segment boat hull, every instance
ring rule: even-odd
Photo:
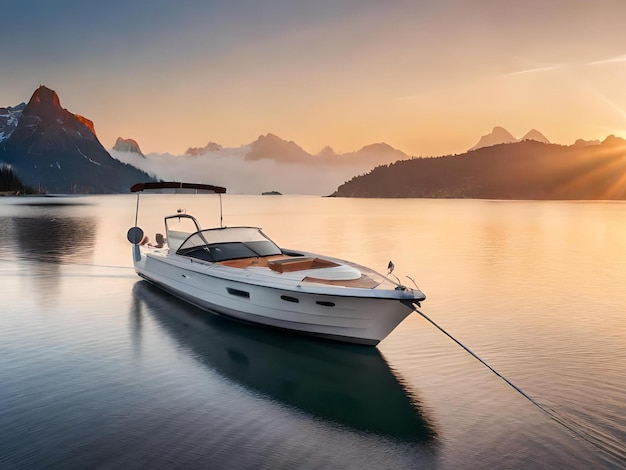
[[[143,278],[172,294],[204,310],[242,321],[338,341],[375,346],[413,311],[400,291],[395,299],[392,293],[386,292],[387,297],[379,297],[372,293],[372,289],[351,289],[348,296],[345,288],[326,286],[315,293],[300,286],[285,287],[260,285],[251,279],[246,282],[245,275],[238,279],[212,267],[189,268],[183,263],[163,257],[145,255],[135,259],[136,272]]]

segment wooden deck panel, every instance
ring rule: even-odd
[[[282,254],[263,257],[255,257],[224,261],[217,263],[226,266],[243,269],[250,267],[268,267],[278,272],[294,272],[300,270],[314,269],[326,267],[339,266],[335,263],[317,258],[300,258]],[[366,273],[362,274],[360,278],[352,280],[337,280],[321,279],[309,276],[304,278],[303,282],[337,286],[372,289],[380,285],[381,281],[374,279],[380,277],[376,272],[370,271],[377,276],[370,276]],[[277,270],[275,266],[281,266]]]
[[[231,260],[222,261],[218,263],[225,266],[243,269],[250,267],[269,267],[269,263],[274,260],[291,259],[292,257],[285,255],[272,255],[274,256],[260,257],[254,257]]]

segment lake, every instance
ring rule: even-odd
[[[427,296],[422,311],[519,389],[525,397],[415,312],[375,348],[331,343],[240,324],[198,310],[150,286],[134,274],[126,232],[134,223],[136,196],[129,195],[70,198],[0,198],[0,273],[2,307],[0,315],[0,468],[144,468],[305,469],[626,468],[626,202],[335,199],[303,196],[224,196],[224,224],[259,226],[282,247],[312,251],[358,262],[382,272],[393,259],[398,277],[412,276]],[[162,228],[162,217],[184,207],[207,225],[219,224],[217,197],[142,196],[138,222],[151,237]]]

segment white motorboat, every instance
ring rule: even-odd
[[[145,243],[144,231],[135,225],[128,231],[128,239],[133,245],[133,262],[138,275],[174,295],[205,310],[243,321],[339,341],[375,346],[383,339],[426,297],[416,286],[412,288],[402,285],[397,278],[390,279],[393,263],[386,276],[366,267],[346,261],[303,251],[280,248],[258,228],[241,226],[202,229],[197,219],[191,215],[181,212],[165,217],[165,237],[157,235],[157,245]],[[139,208],[139,195],[143,192],[172,193],[212,193],[220,195],[226,192],[225,188],[204,184],[169,182],[139,183],[131,187],[131,192],[137,193],[137,212]]]

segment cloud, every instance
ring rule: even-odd
[[[590,66],[612,64],[626,62],[626,54],[605,59],[583,63],[571,63],[573,64],[561,63],[538,67],[528,68],[504,74],[501,76],[507,76],[536,73],[546,72],[563,69],[568,67],[585,66]]]
[[[599,65],[612,64],[617,63],[626,62],[626,55],[621,55],[623,56],[618,56],[610,58],[597,61],[590,62],[588,65]]]
[[[509,76],[527,74],[537,73],[558,70],[566,67],[566,64],[555,64],[541,67],[529,68],[516,71],[503,74],[501,76]]]

